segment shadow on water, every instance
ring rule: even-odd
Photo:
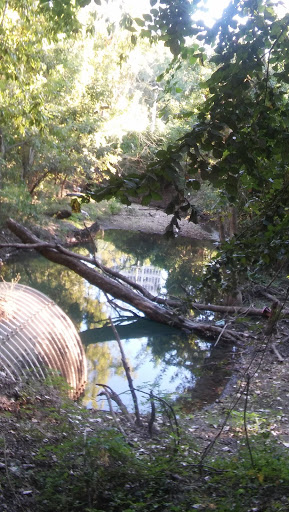
[[[188,411],[212,402],[219,396],[227,382],[230,371],[233,347],[219,345],[215,348],[209,343],[192,336],[186,335],[175,329],[152,322],[142,317],[136,317],[134,312],[127,318],[128,312],[120,314],[116,321],[117,327],[136,387],[148,391],[153,388],[156,394],[168,396],[179,403],[181,407]],[[20,283],[40,290],[57,303],[74,322],[84,344],[88,367],[88,380],[84,402],[89,407],[106,408],[106,403],[97,396],[101,389],[95,383],[110,385],[122,398],[126,405],[131,408],[131,402],[118,348],[111,328],[108,324],[108,318],[116,315],[100,290],[90,285],[77,275],[65,268],[54,264],[32,253],[23,253],[16,256],[3,267],[2,275],[6,281],[10,281],[20,274]],[[183,296],[184,287],[189,287],[191,292],[195,291],[205,263],[209,260],[214,249],[212,244],[183,238],[167,240],[162,236],[111,230],[105,233],[104,238],[97,240],[98,256],[105,265],[115,268],[139,282],[155,294],[168,292],[176,296]],[[76,249],[83,254],[89,254],[92,250],[87,246]]]
[[[120,339],[127,343],[131,342],[135,343],[140,337],[145,339],[145,352],[150,354],[151,362],[155,366],[161,363],[160,375],[156,376],[154,382],[150,381],[148,373],[146,383],[136,382],[136,386],[147,391],[152,389],[161,396],[165,395],[173,400],[184,410],[188,412],[201,408],[205,405],[213,403],[222,393],[231,375],[232,359],[234,347],[220,342],[215,348],[211,342],[206,342],[168,326],[153,322],[144,318],[140,318],[128,324],[118,325],[117,329]],[[80,336],[85,346],[107,343],[114,343],[113,332],[110,325],[81,332]],[[169,372],[170,383],[166,379],[161,385],[160,382],[168,369],[174,372]],[[137,356],[133,364],[137,367]],[[130,399],[126,399],[126,403],[131,405]],[[153,372],[149,369],[151,376]]]

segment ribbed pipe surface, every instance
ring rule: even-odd
[[[49,374],[49,370],[58,370],[72,389],[72,397],[77,398],[84,390],[87,375],[85,353],[79,336],[73,324],[67,315],[51,300],[41,292],[24,285],[2,282],[0,286],[0,364],[7,375],[13,379],[27,377],[27,374],[34,379],[45,379]]]

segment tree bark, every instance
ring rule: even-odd
[[[51,174],[51,170],[46,170],[35,182],[31,187],[29,190],[30,195],[33,196],[35,190],[45,178],[48,174]]]
[[[164,307],[162,307],[148,298],[133,290],[131,286],[122,284],[108,276],[102,274],[94,268],[87,265],[83,260],[88,260],[93,263],[92,258],[87,258],[73,253],[53,244],[43,242],[25,227],[10,218],[7,222],[8,228],[29,247],[33,244],[33,248],[49,260],[53,262],[64,266],[70,269],[85,279],[90,283],[116,299],[131,305],[143,313],[149,318],[154,321],[169,325],[189,332],[193,332],[200,336],[208,338],[216,338],[221,334],[222,330],[220,327],[206,323],[196,322],[191,319],[179,315],[169,307],[170,301],[164,301]],[[234,331],[227,330],[222,334],[222,338],[234,342],[243,339],[241,335]],[[204,305],[195,305],[196,309],[210,309]],[[240,308],[224,308],[229,309],[240,312]],[[102,266],[95,261],[94,264],[99,266],[102,271]],[[247,308],[242,308],[247,312]]]

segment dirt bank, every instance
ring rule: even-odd
[[[137,231],[148,233],[164,234],[172,218],[172,215],[166,215],[163,211],[152,208],[139,205],[130,205],[132,206],[123,207],[119,213],[100,219],[100,225],[103,230],[112,229],[119,229]],[[180,230],[176,232],[177,235],[202,240],[218,240],[218,234],[216,230],[210,226],[209,222],[200,222],[200,224],[194,224],[183,218],[179,223],[180,227]]]

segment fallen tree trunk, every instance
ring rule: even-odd
[[[241,306],[228,306],[212,304],[205,304],[193,302],[188,299],[181,300],[177,299],[164,298],[152,295],[149,291],[139,284],[118,272],[103,265],[95,259],[74,253],[68,250],[62,246],[54,242],[52,243],[44,242],[38,239],[38,242],[30,243],[17,243],[13,242],[9,243],[0,243],[0,249],[10,247],[18,249],[26,249],[30,250],[34,249],[40,252],[40,249],[45,249],[49,248],[54,249],[66,255],[94,265],[108,275],[127,284],[132,288],[140,292],[145,297],[154,303],[177,309],[182,308],[186,304],[188,308],[197,311],[210,311],[212,312],[234,314],[249,316],[262,316],[266,318],[270,317],[270,310],[268,307],[262,308],[256,308],[251,306],[247,307]],[[289,315],[289,308],[282,308],[282,315]],[[272,298],[268,294],[267,298]],[[35,239],[37,238],[33,235]]]
[[[222,335],[222,338],[234,342],[243,337],[236,332],[228,330],[224,330],[217,326],[206,323],[197,322],[179,315],[170,308],[162,307],[131,289],[131,287],[121,284],[115,280],[102,274],[94,268],[92,268],[82,261],[86,258],[66,250],[63,252],[59,246],[43,242],[29,230],[20,224],[10,218],[7,222],[8,228],[20,239],[26,244],[33,244],[36,250],[50,261],[64,266],[70,269],[106,293],[112,296],[116,299],[131,305],[143,313],[149,318],[154,321],[169,325],[189,332],[193,332],[200,336],[208,338],[215,338]]]

